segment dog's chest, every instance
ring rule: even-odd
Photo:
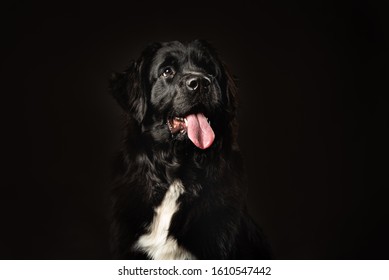
[[[169,187],[160,205],[155,209],[155,213],[152,221],[148,228],[148,232],[140,237],[133,248],[145,252],[150,258],[155,259],[195,259],[195,256],[179,245],[173,237],[168,235],[172,217],[178,211],[179,207],[178,198],[184,193],[184,187],[181,181],[175,180]]]

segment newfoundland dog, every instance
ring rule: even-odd
[[[122,149],[114,163],[113,212],[112,238],[115,258],[126,259],[266,259],[270,257],[268,246],[260,230],[247,213],[246,204],[247,193],[242,161],[237,142],[236,105],[236,87],[231,75],[210,44],[204,41],[196,40],[186,44],[178,42],[154,43],[145,48],[138,60],[132,62],[124,72],[113,74],[110,85],[110,92],[126,113],[125,135]]]

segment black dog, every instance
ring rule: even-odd
[[[237,129],[235,116],[236,106],[236,89],[234,81],[212,47],[206,42],[197,40],[186,44],[178,42],[156,43],[147,47],[137,61],[133,61],[125,71],[113,75],[110,88],[112,94],[127,114],[126,136],[123,149],[115,163],[116,178],[113,193],[113,235],[116,258],[137,259],[147,258],[152,259],[263,259],[271,257],[261,232],[247,214],[245,202],[246,198],[242,160],[236,140]]]

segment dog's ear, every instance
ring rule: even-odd
[[[118,73],[113,73],[110,82],[110,92],[115,99],[118,103],[124,110],[127,113],[140,123],[143,119],[145,115],[147,107],[146,102],[146,97],[141,85],[141,79],[139,71],[139,64],[135,61],[131,61],[129,66],[124,72]]]
[[[223,65],[224,73],[226,81],[226,86],[227,98],[226,103],[227,101],[227,107],[231,116],[234,118],[236,113],[237,105],[238,101],[237,100],[237,95],[238,89],[236,83],[236,79],[231,73],[227,66],[223,63],[222,62]]]
[[[231,145],[237,149],[239,149],[237,144],[238,124],[236,116],[237,106],[238,108],[238,102],[237,98],[238,88],[236,84],[236,79],[231,73],[227,66],[222,62],[223,67],[223,74],[225,81],[225,87],[226,95],[224,101],[226,104],[226,108],[225,106],[227,112],[228,120],[229,131],[231,131]]]
[[[139,123],[143,122],[147,109],[147,91],[149,90],[148,83],[148,72],[153,55],[160,47],[160,43],[153,43],[146,47],[141,56],[137,61],[131,61],[129,65],[125,71],[120,73],[113,73],[110,82],[110,87],[109,87],[111,95],[115,98],[119,105],[132,117]]]

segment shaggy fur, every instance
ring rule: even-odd
[[[112,230],[114,257],[122,259],[177,259],[265,259],[270,257],[269,250],[261,232],[247,213],[243,165],[236,139],[236,87],[234,81],[215,51],[207,42],[198,40],[185,44],[178,42],[154,43],[145,49],[138,60],[132,61],[125,72],[113,74],[110,87],[111,93],[126,113],[126,134],[121,152],[114,164],[115,179],[113,190],[113,223]]]

